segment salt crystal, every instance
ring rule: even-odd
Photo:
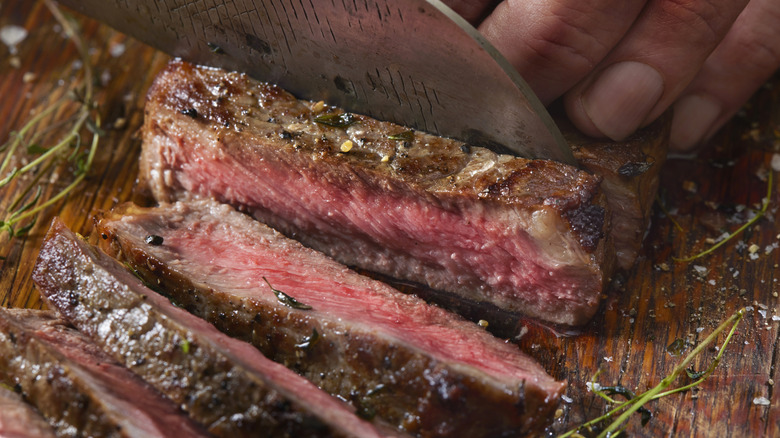
[[[780,172],[780,154],[776,153],[772,155],[771,161],[771,165],[772,169],[776,172]]]
[[[773,315],[771,319],[773,320],[771,321],[780,321],[780,316],[776,315]]]
[[[561,399],[565,402],[568,403],[572,403],[573,401],[573,399],[565,395],[561,395]]]
[[[0,40],[8,47],[11,54],[17,54],[16,46],[20,43],[27,37],[28,33],[26,29],[20,26],[14,25],[7,25],[0,28]]]
[[[708,283],[713,286],[715,286],[716,285],[716,281],[714,279],[710,279]]]
[[[589,391],[598,391],[601,389],[601,385],[599,383],[595,382],[586,382],[586,387],[588,390]]]
[[[705,276],[708,272],[708,270],[705,266],[697,265],[693,265],[693,269],[695,270],[697,274],[701,276]]]
[[[696,327],[696,332],[699,333],[701,333],[704,329],[704,327],[698,327],[697,329]]]
[[[118,57],[124,54],[126,47],[125,45],[120,43],[121,44],[116,44],[112,46],[109,50],[110,55],[113,57]]]
[[[613,361],[613,357],[609,356],[611,357],[604,357],[604,360],[607,362],[611,362]]]
[[[767,311],[765,310],[758,310],[758,312],[765,320],[767,316]]]
[[[771,401],[764,397],[757,397],[753,399],[753,404],[761,406],[769,406]]]
[[[739,275],[740,271],[738,270],[736,270],[733,274],[733,278],[737,278]]]

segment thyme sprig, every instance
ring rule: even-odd
[[[762,200],[762,208],[748,221],[735,231],[729,234],[723,239],[714,244],[709,248],[696,254],[687,257],[679,258],[673,258],[674,261],[679,262],[688,262],[707,255],[711,253],[754,224],[766,214],[771,199],[773,182],[773,171],[768,171],[767,184],[767,191],[766,195]]]
[[[0,167],[0,189],[23,175],[32,175],[31,179],[5,211],[4,217],[0,222],[0,232],[8,232],[11,237],[18,237],[26,234],[35,224],[39,213],[71,193],[86,177],[92,165],[102,132],[100,118],[95,112],[96,106],[94,99],[94,76],[86,48],[70,22],[51,0],[44,0],[45,4],[76,48],[82,61],[83,88],[79,90],[73,88],[33,117],[19,130],[11,133],[7,142],[0,146],[0,152],[5,154]],[[70,162],[75,168],[73,181],[66,187],[50,197],[42,197],[42,177],[64,162]],[[40,146],[39,142],[49,131],[52,126],[44,126],[44,122],[50,117],[60,112],[67,105],[75,101],[79,109],[64,122],[70,127],[51,147]],[[13,157],[21,147],[28,153],[37,157],[24,166],[9,169]],[[92,135],[86,150],[81,135],[86,131]],[[52,125],[57,128],[59,123]],[[24,202],[31,196],[31,200]],[[26,221],[25,225],[19,226]]]
[[[621,433],[624,425],[630,416],[636,412],[640,412],[648,402],[689,390],[699,385],[712,374],[718,365],[739,323],[748,309],[742,308],[721,324],[695,348],[656,386],[622,403],[615,400],[606,393],[605,388],[600,387],[594,380],[600,372],[596,373],[590,383],[590,387],[595,394],[613,404],[617,405],[605,414],[580,425],[559,436],[561,438],[573,436],[581,430],[592,427],[610,419],[619,414],[620,415],[604,428],[598,436],[613,438]],[[692,372],[689,367],[691,362],[716,340],[719,335],[731,327],[716,356],[704,372]],[[692,382],[669,390],[667,389],[683,373],[696,379]]]
[[[267,277],[262,277],[263,279],[277,298],[278,301],[282,304],[289,307],[301,310],[311,310],[312,306],[301,302],[290,296],[284,292],[273,287],[270,283],[266,278]]]

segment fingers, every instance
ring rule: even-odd
[[[780,68],[780,3],[776,0],[751,0],[722,42],[705,62],[703,68],[674,105],[674,116],[672,124],[671,147],[679,151],[686,151],[709,139],[772,74]]]
[[[497,0],[443,0],[443,2],[455,12],[472,24],[478,23],[494,6]]]
[[[707,57],[721,41],[748,0],[650,0],[628,32],[596,69],[564,96],[567,113],[577,127],[588,135],[621,140],[658,116],[669,107],[696,75]]]
[[[603,59],[625,34],[641,11],[646,0],[506,0],[498,5],[477,28],[518,70],[545,105],[549,103],[577,83]]]

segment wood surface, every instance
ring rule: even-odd
[[[669,216],[656,204],[641,258],[630,272],[619,273],[595,319],[572,336],[558,336],[547,330],[533,329],[517,343],[538,359],[553,376],[569,381],[566,398],[548,433],[553,435],[606,412],[606,402],[587,390],[586,383],[601,369],[597,380],[603,385],[621,385],[639,392],[658,383],[683,358],[671,356],[666,346],[682,338],[688,351],[737,310],[750,305],[756,310],[747,314],[713,375],[697,389],[649,403],[654,418],[643,428],[637,415],[629,423],[626,433],[631,436],[780,437],[780,394],[771,383],[778,382],[779,322],[771,318],[778,314],[778,264],[780,260],[780,228],[774,223],[780,201],[776,174],[768,212],[757,224],[710,255],[691,262],[675,262],[674,257],[683,257],[707,248],[705,240],[739,227],[765,196],[772,157],[780,148],[780,93],[780,78],[775,77],[755,95],[747,107],[712,140],[707,150],[694,157],[672,157],[663,171],[660,198]],[[106,132],[88,178],[72,195],[48,209],[26,237],[0,236],[0,302],[4,307],[43,307],[29,275],[49,220],[56,215],[81,234],[91,232],[90,213],[134,198],[144,95],[155,74],[167,61],[166,56],[92,21],[75,16],[81,35],[87,43],[97,79],[99,109]],[[78,54],[41,1],[0,1],[0,29],[8,25],[21,25],[30,32],[13,54],[8,46],[0,44],[0,143],[79,78]],[[22,186],[20,180],[0,189],[0,214],[4,214]],[[59,169],[56,181],[44,185],[43,198],[61,190],[72,178],[69,169]],[[711,347],[692,364],[697,371],[706,367],[716,352]],[[758,396],[770,400],[768,406],[753,403]],[[751,244],[759,249],[751,255]],[[61,113],[49,121],[53,125]]]

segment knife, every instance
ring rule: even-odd
[[[547,111],[520,75],[478,31],[440,1],[433,0],[59,0],[63,4],[92,17],[171,55],[195,63],[244,72],[259,80],[276,84],[303,99],[324,101],[347,110],[485,147],[530,158],[550,159],[576,165],[570,149]]]

